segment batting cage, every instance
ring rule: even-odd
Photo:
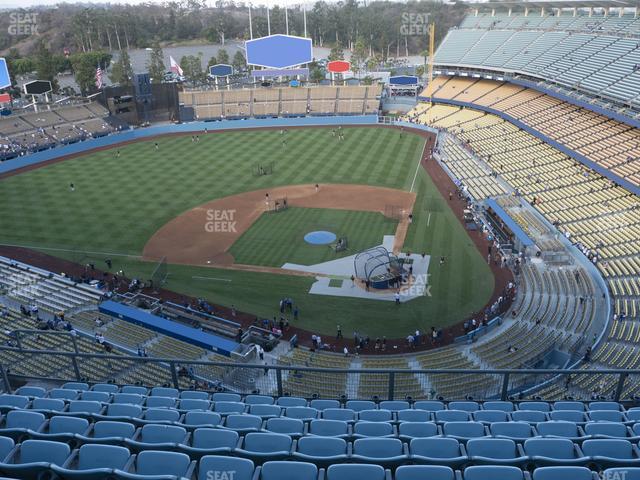
[[[256,163],[252,165],[251,170],[252,175],[257,177],[269,175],[273,174],[275,170],[274,166],[274,162],[266,162],[264,163]]]
[[[364,280],[368,280],[375,276],[387,274],[392,265],[392,259],[390,253],[383,247],[374,247],[360,253],[355,256],[354,263],[355,276],[359,279]]]

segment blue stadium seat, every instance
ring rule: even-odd
[[[558,401],[553,404],[553,411],[574,411],[585,412],[585,406],[583,402],[575,401]]]
[[[399,438],[403,440],[409,441],[414,438],[426,438],[438,435],[438,428],[435,423],[423,422],[403,422],[398,425]]]
[[[508,413],[500,410],[480,410],[472,414],[474,421],[478,422],[487,423],[503,422],[507,422],[509,419]]]
[[[41,413],[27,410],[14,410],[8,412],[5,418],[5,422],[0,429],[0,435],[18,440],[27,434],[30,430],[37,432],[44,428],[46,419],[45,415]]]
[[[118,386],[114,384],[95,384],[91,389],[92,391],[109,393],[111,394],[116,393],[120,390]]]
[[[585,424],[584,431],[586,435],[592,438],[625,438],[630,437],[628,428],[624,423],[608,422],[589,422]]]
[[[80,397],[81,400],[89,401],[93,401],[105,403],[109,402],[111,397],[111,393],[88,390],[81,392]]]
[[[211,408],[211,404],[208,400],[204,399],[191,399],[187,398],[185,399],[181,399],[179,405],[179,409],[183,411],[209,411]]]
[[[262,429],[262,418],[258,416],[245,414],[241,415],[232,414],[227,416],[225,420],[224,427],[228,429],[231,429],[240,433],[245,433],[258,431]]]
[[[202,400],[209,401],[209,395],[207,392],[199,391],[187,390],[180,392],[180,400]]]
[[[406,401],[399,401],[384,401],[380,402],[379,407],[380,409],[387,410],[394,412],[401,410],[406,410],[411,408],[410,402]]]
[[[152,396],[179,398],[179,392],[176,388],[162,387],[153,387],[150,393],[151,397]]]
[[[513,403],[508,401],[488,401],[483,403],[483,409],[488,410],[496,410],[503,411],[508,413],[513,412],[515,408]]]
[[[78,391],[84,391],[89,390],[89,386],[87,383],[81,382],[67,382],[62,385],[63,390],[64,389],[68,389]]]
[[[345,408],[350,409],[356,412],[359,412],[365,410],[371,410],[377,408],[376,404],[372,401],[360,400],[348,400],[346,403]]]
[[[331,408],[340,408],[341,406],[339,400],[323,399],[313,399],[310,403],[310,407],[315,409],[321,411]]]
[[[528,477],[520,468],[512,466],[470,466],[465,469],[463,479],[468,480],[523,480]]]
[[[260,474],[260,480],[318,480],[318,467],[312,463],[304,462],[278,461],[269,461],[263,464]]]
[[[448,410],[460,410],[465,411],[471,413],[480,410],[480,406],[478,402],[472,401],[453,401],[448,403]]]
[[[235,414],[241,414],[245,411],[246,407],[245,403],[237,402],[219,401],[214,403],[214,411],[222,415]]]
[[[467,456],[462,445],[456,439],[450,438],[441,438],[435,437],[433,438],[419,438],[411,440],[410,445],[410,458],[413,463],[433,465],[443,465],[455,468],[467,462]]]
[[[258,404],[252,404],[249,408],[249,414],[259,416],[264,419],[271,418],[280,417],[282,412],[282,407],[276,405]]]
[[[284,460],[290,456],[292,448],[292,438],[287,435],[272,433],[249,433],[243,437],[242,448],[236,449],[236,454],[245,457],[252,459],[254,463],[261,464],[265,461],[274,460]]]
[[[64,411],[66,407],[66,402],[61,399],[39,398],[35,398],[31,405],[31,410],[36,410],[45,413],[56,413]]]
[[[395,480],[455,480],[455,472],[449,467],[445,466],[423,465],[404,465],[406,466],[401,466],[396,469],[394,477]]]
[[[100,443],[117,445],[124,444],[124,439],[132,439],[136,431],[135,427],[132,423],[115,421],[98,421],[91,425],[89,430],[86,435],[78,435],[77,438],[81,443]]]
[[[602,468],[624,466],[640,466],[640,457],[637,446],[627,440],[619,439],[590,439],[584,441],[582,445],[582,450],[585,456],[589,457],[590,461]]]
[[[350,459],[357,462],[379,464],[386,468],[394,468],[408,460],[408,450],[405,445],[399,439],[387,438],[365,438],[356,440],[353,444],[353,452]]]
[[[146,398],[145,406],[149,408],[175,408],[177,403],[177,399],[172,397],[156,396],[152,396]]]
[[[393,420],[393,415],[390,410],[380,409],[375,409],[373,410],[363,410],[358,413],[358,418],[360,421],[381,422],[388,422]]]
[[[179,411],[174,409],[164,408],[149,408],[144,411],[142,419],[146,423],[157,423],[162,422],[167,423],[174,422],[178,422],[181,416]],[[139,423],[143,423],[142,421]]]
[[[115,404],[125,404],[142,405],[146,397],[142,395],[134,393],[126,393],[122,392],[113,394],[112,403]]]
[[[0,436],[0,463],[6,460],[7,456],[11,454],[15,447],[15,443],[13,439],[8,437],[4,437]]]
[[[177,452],[147,450],[138,454],[135,461],[135,472],[126,472],[122,470],[115,470],[115,476],[120,479],[135,480],[160,480],[186,477],[191,478],[196,464],[191,462],[189,457],[185,454]]]
[[[396,432],[392,424],[384,422],[356,422],[353,427],[353,437],[356,438],[379,437],[396,437]]]
[[[232,477],[235,480],[253,480],[255,466],[252,461],[247,459],[223,456],[212,455],[202,456],[199,462],[198,473],[198,480],[212,480],[216,478]]]
[[[444,403],[440,401],[416,401],[414,404],[414,409],[425,410],[425,411],[434,412],[446,409]]]
[[[354,410],[345,408],[346,409],[335,408],[337,409],[325,409],[322,413],[322,418],[330,420],[337,420],[349,422],[352,422],[356,420],[357,413]]]
[[[517,466],[525,463],[527,459],[518,448],[515,442],[509,439],[493,438],[478,438],[469,440],[466,445],[467,454],[474,464],[497,465],[506,465]]]
[[[34,398],[41,398],[45,397],[47,393],[46,389],[41,387],[31,386],[23,386],[16,390],[16,395],[26,396]]]
[[[610,401],[597,401],[589,403],[588,408],[589,411],[600,411],[605,410],[620,411],[624,411],[624,409],[619,403]]]
[[[595,473],[585,467],[559,466],[555,466],[551,467],[546,467],[536,468],[533,473],[533,480],[595,480],[598,478]],[[606,476],[603,478],[611,478]]]
[[[84,418],[68,416],[54,416],[47,421],[44,427],[38,433],[30,432],[31,438],[43,439],[47,440],[68,442],[74,439],[75,435],[86,435],[89,429],[89,421]]]
[[[549,418],[554,421],[567,421],[579,424],[587,422],[587,417],[585,412],[574,410],[559,410],[550,412]]]
[[[48,394],[49,398],[69,400],[73,400],[79,398],[79,391],[61,388],[55,388],[50,390],[49,390]]]
[[[435,412],[435,421],[439,423],[452,422],[466,422],[470,420],[470,413],[465,411],[459,410],[441,410]]]
[[[126,385],[121,388],[120,392],[123,393],[129,393],[138,395],[145,396],[148,394],[148,389],[145,387],[133,385]]]
[[[513,421],[519,421],[531,423],[535,424],[549,420],[547,414],[544,412],[528,410],[518,410],[511,413],[511,417]]]
[[[186,443],[188,436],[187,432],[183,427],[168,425],[158,425],[150,424],[142,427],[136,434],[133,439],[125,439],[124,441],[126,446],[136,451],[147,450],[157,450],[174,449],[176,445]]]
[[[185,425],[192,427],[201,426],[217,426],[221,424],[222,418],[220,414],[214,412],[206,411],[208,412],[196,411],[190,411],[185,414],[183,421]]]
[[[302,461],[307,461],[312,462],[321,467],[325,468],[332,464],[344,462],[348,459],[349,452],[347,443],[344,439],[327,437],[310,437],[306,436],[299,439],[297,443],[297,448],[293,455],[295,459]]]
[[[295,438],[299,437],[305,434],[305,424],[302,420],[287,418],[271,418],[266,421],[265,429],[271,432],[285,434]]]
[[[22,395],[0,394],[0,411],[5,411],[13,409],[22,409],[27,408],[30,402],[30,397]]]
[[[64,466],[52,465],[52,469],[56,474],[65,479],[72,480],[105,480],[111,478],[115,469],[128,470],[133,460],[128,449],[119,446],[105,445],[85,444],[80,449],[73,452],[70,458],[66,461]]]
[[[406,409],[397,411],[397,420],[400,422],[427,422],[431,420],[431,413],[423,410]]]
[[[349,424],[346,422],[335,420],[316,419],[311,421],[309,424],[309,429],[308,434],[312,436],[337,437],[347,438],[350,434],[349,429]]]
[[[193,432],[191,440],[191,445],[187,445],[183,444],[179,446],[180,450],[188,454],[193,458],[213,454],[231,454],[238,445],[240,437],[236,431],[211,428],[198,428]]]
[[[68,404],[67,412],[75,415],[92,416],[96,414],[101,414],[105,409],[103,404],[97,401],[77,400],[71,400]]]
[[[587,463],[588,458],[584,457],[578,446],[568,439],[558,438],[534,438],[525,441],[523,447],[525,455],[529,457],[529,460],[537,466],[579,466]]]
[[[307,402],[304,398],[296,397],[289,397],[285,396],[277,398],[276,404],[282,407],[307,407]]]
[[[245,399],[244,403],[248,405],[273,405],[274,401],[273,397],[265,395],[259,395],[254,394],[250,395],[247,395]]]
[[[640,480],[640,468],[634,467],[630,468],[614,468],[608,469],[603,472],[602,478],[608,480]],[[593,480],[597,480],[595,476]]]
[[[19,447],[0,464],[0,472],[9,476],[24,479],[35,479],[50,469],[51,464],[63,466],[70,455],[71,451],[68,444],[61,442],[55,442],[43,440],[25,440]]]
[[[521,402],[518,406],[518,410],[524,410],[544,412],[550,412],[551,410],[549,403],[540,401],[527,401]]]
[[[506,438],[518,441],[523,441],[536,435],[532,426],[526,422],[497,422],[492,424],[488,427],[492,436]]]
[[[213,402],[242,402],[242,399],[240,395],[235,393],[222,392],[218,392],[213,394],[211,398]]]
[[[590,421],[595,421],[618,422],[625,422],[627,421],[626,417],[624,413],[620,411],[610,410],[590,410],[587,414]]]
[[[486,435],[486,428],[481,422],[445,422],[442,428],[443,435],[454,438],[465,443],[468,439],[482,437]]]
[[[340,464],[336,465],[331,465],[326,472],[326,480],[352,480],[356,479],[379,480],[385,480],[390,477],[390,472],[386,471],[383,467],[378,465],[356,464]]]
[[[627,420],[631,422],[640,422],[640,408],[636,407],[630,409],[626,412]]]
[[[536,428],[540,436],[549,436],[565,438],[573,441],[580,442],[585,438],[583,433],[575,422],[563,421],[548,421],[546,422],[541,422],[536,425]]]
[[[316,409],[309,407],[304,407],[300,406],[298,407],[289,407],[285,408],[284,416],[291,418],[299,419],[305,421],[309,421],[318,418],[318,412]]]

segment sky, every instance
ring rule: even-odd
[[[22,8],[43,5],[54,5],[61,2],[59,0],[0,0],[0,9]],[[254,2],[250,2],[258,5],[264,5],[273,6],[278,5],[282,6],[287,5],[299,5],[306,4],[311,5],[315,2],[311,0],[257,0]],[[156,3],[163,3],[163,0],[109,0],[109,3],[127,4]],[[85,0],[81,3],[94,4],[102,4],[107,3],[103,0],[99,1]],[[208,0],[208,4],[213,5],[216,0]],[[249,3],[249,0],[245,0],[245,3]],[[338,0],[326,0],[330,2]],[[68,1],[68,3],[76,3],[72,1]]]

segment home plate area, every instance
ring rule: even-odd
[[[361,268],[356,268],[357,258],[361,254],[356,254],[309,266],[290,263],[282,265],[282,269],[319,274],[309,290],[310,294],[367,299],[371,300],[408,302],[416,298],[428,295],[429,289],[428,281],[429,255],[400,253],[397,257],[392,253],[395,238],[392,234],[383,237],[383,244],[366,251],[374,251],[378,256],[373,263],[369,262],[367,266],[381,269],[383,277],[390,276],[390,284],[383,288],[375,288],[379,276],[367,274],[371,271],[366,269],[366,274]],[[378,274],[374,270],[371,274]]]

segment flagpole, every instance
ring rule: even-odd
[[[306,11],[306,7],[303,3],[302,9],[303,7],[303,11],[304,29],[304,36],[306,39],[307,35],[307,24]]]
[[[253,39],[252,26],[251,8],[251,4],[249,2],[248,10],[249,8],[249,23],[250,35],[250,39]]]
[[[270,16],[268,4],[267,6],[267,18],[268,34],[270,37],[271,33]]]
[[[288,16],[288,11],[286,5],[285,8],[285,15],[286,31],[286,35],[289,35],[289,31]]]

